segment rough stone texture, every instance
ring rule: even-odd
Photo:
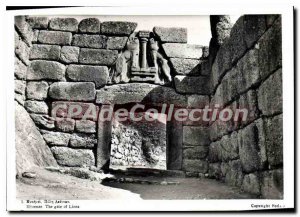
[[[248,113],[246,120],[244,121],[241,120],[241,125],[244,125],[251,122],[257,118],[259,114],[257,99],[257,96],[256,91],[252,90],[249,90],[249,91],[242,95],[241,95],[238,103],[240,109],[247,109]],[[242,118],[242,113],[240,117]]]
[[[95,87],[94,83],[88,82],[76,82],[72,83],[68,82],[57,82],[50,85],[49,91],[49,95],[52,99],[76,101],[91,101],[95,99]]]
[[[209,133],[208,128],[203,127],[189,126],[184,126],[183,129],[183,143],[184,147],[193,146],[205,146],[209,144],[210,142],[209,137]]]
[[[262,184],[261,189],[262,197],[266,199],[282,199],[283,197],[283,170],[281,169],[277,169],[279,170],[267,171],[262,174],[263,176]]]
[[[107,49],[113,49],[120,50],[124,48],[128,39],[128,37],[108,37],[107,42]]]
[[[55,125],[54,124],[54,118],[49,117],[48,115],[34,114],[30,114],[30,116],[34,122],[37,126],[43,129],[54,129]]]
[[[219,163],[210,163],[209,165],[208,172],[208,173],[209,176],[207,177],[212,178],[221,179],[221,164]]]
[[[230,35],[230,31],[232,27],[231,21],[230,20],[230,16],[222,15],[212,15],[211,14],[210,19],[211,32],[213,40],[216,41],[218,46],[222,45],[226,38],[228,38]]]
[[[76,120],[76,131],[84,133],[96,133],[96,122],[88,120]]]
[[[266,30],[267,27],[266,22],[266,16],[264,15],[245,15],[244,18],[244,39],[246,44],[248,48],[252,47],[257,40],[261,37]]]
[[[18,37],[18,40],[16,44],[15,42],[15,53],[18,57],[25,65],[29,65],[30,62],[29,61],[30,47]]]
[[[49,146],[68,146],[69,141],[71,136],[71,134],[64,133],[60,132],[55,132],[43,130],[41,130],[43,137]]]
[[[78,61],[80,49],[79,47],[69,46],[64,46],[61,48],[60,59],[61,61],[68,64],[71,63],[77,63]]]
[[[271,115],[282,112],[282,70],[280,69],[273,74],[259,87],[258,92],[258,105],[260,110],[263,114],[264,115]]]
[[[16,80],[14,81],[15,85],[15,92],[23,95],[25,94],[26,84],[26,82],[21,80]]]
[[[52,31],[41,30],[39,33],[38,40],[39,43],[48,44],[66,45],[70,45],[72,40],[72,33],[68,32]]]
[[[58,81],[64,79],[65,71],[65,67],[63,64],[53,61],[37,60],[33,60],[35,61],[31,61],[27,71],[27,80],[42,80],[46,79]]]
[[[112,65],[116,61],[118,53],[116,50],[111,50],[97,49],[93,49],[83,48],[80,50],[79,61],[81,63],[88,64],[107,65]]]
[[[260,193],[261,186],[260,188],[260,182],[258,176],[256,174],[250,173],[252,174],[245,175],[243,180],[242,189],[244,191],[252,194],[259,195],[260,195],[261,191]]]
[[[170,58],[170,60],[174,69],[176,74],[183,75],[192,75],[196,74],[193,69],[201,62],[199,60],[191,59],[174,58]]]
[[[26,18],[25,16],[14,16],[15,26],[17,30],[20,34],[25,43],[29,46],[31,46],[31,42],[33,37],[33,32],[31,26],[27,23]]]
[[[183,58],[200,59],[202,55],[202,46],[198,45],[183,44],[175,43],[164,43],[166,44],[162,44],[162,46],[167,56],[171,58],[172,57]]]
[[[172,28],[158,27],[154,27],[153,30],[153,32],[157,35],[161,42],[166,42],[183,43],[187,43],[187,29],[185,28]]]
[[[72,45],[75,46],[89,48],[106,48],[107,41],[107,37],[102,35],[93,35],[81,34],[77,34],[73,36],[73,38]]]
[[[97,140],[95,134],[85,134],[73,133],[70,139],[70,146],[76,148],[92,148],[97,144]]]
[[[163,103],[169,104],[173,103],[175,107],[186,106],[186,97],[182,95],[177,94],[173,88],[165,87],[157,85],[152,84],[138,83],[134,83],[130,84],[123,84],[117,85],[107,86],[97,91],[96,103],[101,104],[124,104],[134,102],[139,102],[147,104],[160,105],[165,104]]]
[[[207,95],[210,93],[210,89],[208,85],[208,81],[207,77],[202,76],[192,77],[180,75],[176,75],[174,79],[175,83],[175,88],[178,93],[189,94],[194,94]]]
[[[38,40],[39,30],[35,29],[34,31],[33,29],[33,34],[32,43],[37,43]]]
[[[78,26],[79,32],[86,33],[99,33],[100,31],[100,21],[96,18],[87,18],[82,20],[81,20]]]
[[[30,55],[30,59],[32,60],[37,59],[54,60],[58,60],[60,55],[60,46],[56,45],[46,45],[34,44],[31,49]]]
[[[206,173],[208,170],[208,163],[206,161],[198,160],[184,160],[183,163],[183,169],[184,171],[193,172]]]
[[[25,96],[21,94],[15,93],[15,98],[14,96],[15,101],[19,103],[20,105],[24,106],[25,100]]]
[[[243,179],[243,175],[242,168],[240,160],[233,160],[235,161],[230,161],[225,168],[225,182],[232,186],[236,186],[239,187],[242,185]]]
[[[205,159],[208,153],[208,146],[197,146],[199,147],[188,148],[183,150],[183,158],[186,159]]]
[[[187,100],[188,104],[188,108],[203,108],[208,105],[209,105],[209,98],[208,96],[200,95],[191,95],[189,96],[188,96]]]
[[[43,100],[47,98],[48,89],[49,87],[48,83],[44,81],[36,82],[32,81],[27,83],[26,95],[27,99],[39,100]]]
[[[78,28],[78,21],[74,18],[52,18],[49,23],[49,28],[53,30],[66,31],[73,32],[77,32]]]
[[[43,114],[47,114],[48,112],[48,107],[46,103],[41,101],[26,101],[25,103],[25,107],[28,112],[32,113]]]
[[[27,68],[25,64],[20,60],[16,57],[15,56],[15,60],[14,64],[15,68],[14,70],[14,74],[18,79],[23,80],[26,78],[26,74]]]
[[[75,127],[75,120],[71,119],[60,119],[55,122],[55,126],[59,131],[66,132],[73,132]]]
[[[137,23],[129,22],[115,22],[107,21],[109,22],[105,22],[101,23],[101,32],[102,34],[113,35],[129,35],[132,33],[133,33],[137,26]]]
[[[32,28],[35,29],[47,29],[49,20],[48,21],[48,17],[29,17],[28,16],[27,21]]]
[[[91,166],[95,165],[95,158],[93,153],[92,150],[84,149],[73,149],[65,147],[52,147],[51,150],[59,165],[64,166],[76,167]]]
[[[70,80],[75,81],[84,81],[89,82],[87,81],[94,82],[97,89],[107,84],[108,79],[109,75],[108,68],[105,66],[95,66],[77,65],[69,65],[67,69],[67,76]]]
[[[34,166],[39,166],[43,167],[50,166],[58,166],[50,150],[43,139],[43,138],[37,129],[34,123],[31,119],[29,115],[24,108],[17,103],[15,103],[15,134],[16,156],[16,171],[19,175],[26,171],[30,170]]]

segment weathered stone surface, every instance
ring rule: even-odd
[[[66,45],[70,45],[72,40],[72,33],[68,32],[52,31],[41,30],[39,33],[38,40],[39,43],[48,44]]]
[[[95,99],[95,87],[94,83],[88,82],[57,82],[50,85],[49,92],[49,96],[53,99],[64,100],[68,100],[73,101],[71,100],[80,101],[91,101]]]
[[[195,94],[206,95],[210,94],[210,90],[207,77],[201,76],[193,77],[178,75],[174,77],[175,84],[175,88],[178,93],[189,94]]]
[[[225,182],[229,184],[231,186],[235,186],[239,187],[242,185],[243,179],[243,175],[242,168],[240,160],[229,161],[227,168],[225,168]]]
[[[211,178],[220,179],[222,175],[221,170],[221,164],[219,163],[211,163],[209,164],[208,173],[208,177]]]
[[[14,74],[18,79],[23,80],[26,78],[26,74],[27,68],[25,64],[20,60],[16,57],[15,58],[14,66],[15,66]]]
[[[282,199],[283,197],[283,170],[281,169],[277,169],[279,170],[267,171],[262,174],[263,176],[262,184],[261,189],[261,193],[263,198],[268,199]]]
[[[46,103],[41,101],[26,101],[25,103],[25,107],[28,112],[32,113],[43,114],[47,114],[48,112],[48,107]]]
[[[21,80],[16,80],[14,81],[15,85],[15,92],[23,95],[25,94],[26,84],[26,82]]]
[[[69,46],[63,46],[61,50],[60,56],[60,60],[64,62],[65,63],[77,63],[78,61],[80,49],[79,47]]]
[[[200,62],[200,61],[196,59],[190,59],[174,58],[170,58],[170,60],[172,64],[176,74],[183,75],[193,75],[197,73],[193,70]]]
[[[48,90],[49,86],[47,82],[43,81],[37,82],[32,81],[27,83],[26,95],[27,99],[42,100],[46,99],[47,97]]]
[[[137,23],[129,22],[119,22],[107,21],[109,22],[105,22],[101,23],[101,32],[102,34],[113,35],[129,35],[132,33],[133,33],[137,26]]]
[[[254,44],[263,34],[266,30],[267,26],[266,25],[266,16],[264,15],[245,15],[244,18],[244,39],[246,44],[248,48],[251,48]]]
[[[258,92],[258,106],[263,115],[271,115],[282,112],[282,70],[280,69],[273,74],[259,87]]]
[[[37,43],[38,40],[39,30],[35,29],[37,30],[33,30],[33,37],[32,41],[33,43]]]
[[[53,61],[37,60],[33,60],[35,61],[31,61],[27,71],[27,80],[40,80],[47,79],[56,81],[63,80],[64,80],[65,71],[65,67],[63,64]]]
[[[77,32],[78,28],[78,21],[74,18],[52,18],[49,23],[49,28],[53,30],[68,31],[73,32]]]
[[[222,15],[211,15],[210,18],[211,31],[213,40],[216,41],[216,42],[218,46],[222,45],[226,38],[228,38],[230,35],[230,31],[232,27],[231,21],[230,20],[230,16]]]
[[[96,133],[96,122],[88,120],[76,120],[76,131],[84,133]]]
[[[159,27],[155,27],[154,26],[153,31],[159,38],[161,42],[166,42],[183,43],[187,43],[187,29],[185,28],[178,28],[170,27],[172,28]]]
[[[43,137],[49,146],[68,146],[69,141],[71,136],[71,134],[64,133],[60,132],[55,132],[43,130],[41,130]]]
[[[75,81],[84,81],[89,82],[87,81],[94,82],[97,89],[107,84],[108,79],[109,75],[108,68],[105,66],[95,66],[77,65],[69,65],[67,69],[67,76],[70,80]]]
[[[58,60],[60,55],[60,46],[56,45],[46,45],[34,44],[31,49],[30,55],[30,59],[32,60],[37,59],[56,60]]]
[[[183,129],[183,144],[185,147],[190,146],[204,146],[209,145],[210,142],[209,137],[209,133],[208,128],[204,127],[188,126],[184,126]]]
[[[250,173],[252,174],[245,175],[243,180],[242,189],[244,191],[248,193],[254,194],[256,195],[260,195],[260,188],[261,190],[259,179],[256,174]]]
[[[207,105],[209,105],[209,98],[208,96],[200,95],[191,95],[187,97],[188,104],[188,108],[203,108]]]
[[[92,150],[84,149],[73,149],[65,147],[52,147],[51,150],[59,165],[64,166],[76,167],[76,166],[80,167],[87,166],[91,166],[95,165],[95,158]]]
[[[183,158],[186,159],[205,159],[208,153],[208,146],[196,146],[198,147],[188,148],[184,149],[183,152]]]
[[[152,84],[140,83],[133,83],[129,84],[123,84],[107,86],[97,91],[96,104],[124,104],[134,102],[139,102],[147,104],[160,105],[165,104],[163,103],[169,104],[173,103],[175,107],[186,106],[186,97],[182,95],[176,93],[173,88],[166,87]]]
[[[100,21],[96,18],[89,18],[81,20],[78,26],[79,32],[86,33],[99,33],[100,31]]]
[[[48,27],[48,17],[35,17],[31,16],[33,17],[29,17],[28,16],[27,21],[32,28],[35,29],[47,29]]]
[[[111,50],[97,49],[93,49],[83,48],[80,50],[79,61],[81,63],[88,64],[107,65],[111,65],[116,61],[118,53],[116,50]]]
[[[15,101],[19,103],[20,105],[24,106],[25,100],[25,96],[21,94],[17,93],[15,93],[15,98],[14,96]]]
[[[46,167],[47,166],[58,166],[50,150],[43,139],[29,115],[24,108],[17,103],[15,103],[15,126],[16,164],[16,171],[19,175],[24,172],[29,170],[31,167],[36,166]]]
[[[186,171],[191,172],[195,172],[206,173],[208,170],[208,163],[206,161],[198,160],[183,160],[183,170]]]
[[[70,146],[76,148],[82,147],[83,148],[92,148],[97,144],[97,140],[95,134],[87,134],[73,133],[70,139]]]
[[[128,37],[108,37],[107,44],[107,49],[114,49],[119,50],[124,48],[128,39]]]
[[[24,64],[29,65],[30,62],[29,61],[30,47],[24,42],[19,38],[18,37],[18,41],[16,45],[15,43],[15,53]]]
[[[89,48],[106,48],[107,41],[107,37],[102,35],[93,35],[81,34],[77,34],[73,36],[73,38],[72,45],[75,46]]]
[[[30,114],[30,116],[36,125],[44,129],[54,129],[55,125],[54,124],[54,118],[49,117],[48,115],[34,114]]]
[[[238,134],[235,132],[234,132],[230,135],[224,135],[220,141],[219,145],[221,156],[222,161],[226,161],[233,160],[237,159],[239,156],[239,151]]]
[[[75,120],[71,119],[60,119],[55,122],[55,126],[59,131],[66,132],[73,132],[75,127]]]
[[[183,58],[200,59],[202,55],[202,46],[198,45],[183,44],[175,43],[164,43],[166,44],[162,44],[162,46],[167,56],[171,58],[172,57]]]
[[[248,112],[246,120],[242,120],[243,115],[241,112],[241,117],[240,115],[241,121],[241,125],[244,125],[251,122],[257,118],[259,114],[258,106],[257,101],[256,91],[252,90],[250,90],[244,94],[240,96],[239,103],[238,102],[240,110],[241,109],[247,109]]]
[[[16,29],[17,29],[24,41],[28,46],[31,46],[31,42],[33,37],[33,32],[31,26],[27,23],[26,18],[25,16],[16,16],[14,17],[15,25]]]

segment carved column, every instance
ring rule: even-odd
[[[147,48],[147,44],[148,40],[147,38],[141,38],[142,50],[141,66],[141,69],[146,69],[147,67],[147,61],[146,57],[147,51],[146,53]]]

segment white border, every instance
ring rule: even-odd
[[[81,211],[133,211],[182,211],[227,210],[253,210],[250,204],[280,204],[286,208],[293,208],[294,204],[294,115],[294,90],[293,85],[294,79],[293,68],[294,64],[293,59],[293,7],[286,4],[264,3],[257,5],[250,3],[246,5],[238,2],[234,5],[231,5],[226,2],[197,3],[193,1],[189,4],[180,5],[177,1],[173,1],[172,6],[154,1],[152,1],[146,6],[136,7],[142,3],[124,3],[124,1],[102,1],[100,5],[115,6],[113,7],[68,8],[35,10],[7,11],[5,13],[4,40],[10,43],[5,43],[5,66],[2,77],[5,82],[7,95],[7,149],[8,163],[7,180],[8,185],[7,187],[7,210],[25,210],[24,205],[17,201],[15,195],[15,164],[14,133],[14,90],[13,75],[14,67],[13,22],[14,24],[13,15],[86,15],[90,14],[97,15],[199,15],[222,14],[282,14],[283,60],[283,113],[284,123],[283,127],[284,135],[284,200],[179,200],[165,201],[153,200],[131,201],[109,200],[78,200],[72,202],[81,206]],[[59,1],[59,5],[67,5],[67,2]],[[38,0],[36,5],[42,5]],[[124,5],[118,8],[117,5]],[[92,0],[91,5],[95,4]]]

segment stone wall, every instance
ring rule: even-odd
[[[209,167],[208,172],[210,177],[225,181],[230,185],[239,187],[243,190],[265,198],[273,198],[277,199],[283,197],[283,163],[282,100],[282,72],[281,17],[276,15],[260,16],[249,16],[241,16],[232,28],[230,33],[221,44],[211,67],[211,96],[210,101],[212,105],[218,104],[224,108],[249,108],[249,118],[245,121],[219,123],[217,121],[209,124],[211,144],[210,142],[208,155]]]

